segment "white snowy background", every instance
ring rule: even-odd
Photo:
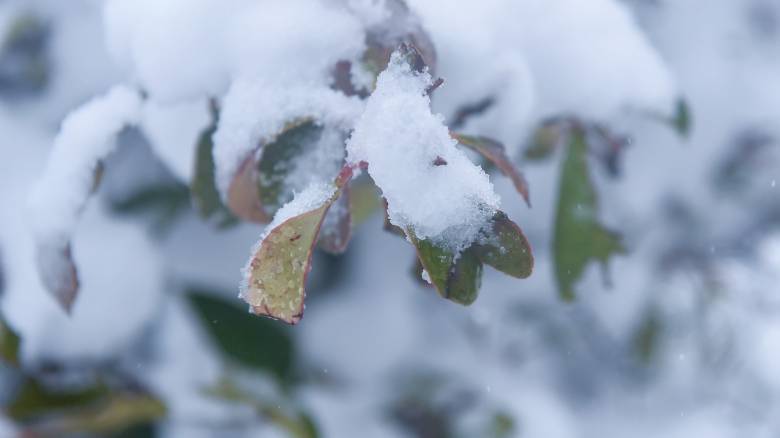
[[[498,410],[513,418],[517,437],[775,437],[780,435],[780,192],[780,4],[771,0],[486,0],[476,1],[412,0],[408,3],[435,44],[443,84],[432,96],[433,110],[449,121],[460,107],[494,95],[494,105],[461,128],[464,132],[494,136],[505,143],[529,180],[534,208],[526,208],[507,178],[490,177],[503,209],[524,229],[535,250],[536,268],[529,280],[516,280],[487,269],[478,301],[466,308],[444,300],[410,276],[411,246],[383,230],[379,214],[357,229],[349,250],[335,266],[315,259],[312,277],[327,285],[310,291],[305,319],[292,329],[300,365],[316,376],[295,389],[292,399],[310,413],[325,437],[441,436],[410,433],[392,412],[407,388],[403,382],[419,374],[441,376],[447,388],[429,396],[455,417],[457,436],[473,436],[484,411]],[[215,140],[218,185],[223,191],[248,146],[279,130],[291,116],[316,115],[346,126],[384,125],[390,134],[405,123],[371,113],[371,105],[330,90],[328,70],[337,60],[358,58],[366,30],[387,17],[380,0],[0,0],[0,39],[21,14],[31,14],[47,25],[48,82],[42,90],[18,93],[3,84],[0,96],[0,270],[3,279],[2,314],[22,338],[21,360],[26,369],[55,361],[76,374],[102,364],[119,364],[164,401],[169,412],[157,431],[173,437],[287,436],[251,412],[203,394],[225,373],[225,363],[182,296],[189,285],[205,288],[236,302],[242,267],[264,227],[246,224],[220,231],[187,210],[164,233],[151,230],[149,218],[116,214],[109,200],[160,180],[190,182],[198,134],[209,124],[208,98],[219,97],[224,108]],[[601,166],[591,165],[605,224],[623,234],[629,251],[611,263],[612,286],[603,284],[596,265],[589,267],[572,304],[559,300],[554,282],[551,247],[561,154],[539,164],[521,161],[523,144],[541,120],[562,114],[597,121],[630,137],[619,178],[608,178]],[[46,291],[35,267],[36,240],[49,233],[73,234],[73,255],[80,270],[81,290],[69,317]],[[91,160],[116,132],[117,117],[128,117],[144,134],[121,133],[116,151],[108,157],[103,185],[75,222],[73,198],[86,188],[65,183],[80,160]],[[743,183],[735,194],[718,188],[717,173],[729,157],[740,156],[751,138],[763,139],[760,154],[746,165]],[[85,115],[81,123],[94,129],[59,129],[69,112],[112,89],[132,96]],[[688,102],[694,122],[687,140],[655,119],[672,114],[679,96]],[[643,362],[636,354],[636,334],[650,317],[657,321],[659,334],[651,356]],[[415,185],[399,168],[398,190],[414,191]],[[462,389],[476,402],[460,410],[454,406]],[[14,436],[16,424],[3,418],[2,436]],[[423,128],[398,133],[409,144]]]

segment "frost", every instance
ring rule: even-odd
[[[415,73],[398,53],[394,53],[387,69],[379,75],[376,89],[369,99],[364,113],[357,124],[347,146],[349,161],[355,163],[362,161],[368,162],[368,171],[387,199],[390,222],[404,229],[410,229],[421,239],[432,239],[452,249],[461,249],[472,242],[499,206],[499,197],[495,193],[487,175],[470,161],[457,147],[440,115],[433,114],[430,109],[430,100],[424,91],[434,82],[427,72]]]
[[[244,79],[234,82],[224,101],[217,131],[214,136],[215,149],[214,150],[217,184],[221,194],[225,199],[233,177],[248,154],[257,150],[261,142],[271,141],[289,123],[307,118],[311,118],[324,125],[348,131],[363,108],[363,104],[357,97],[348,97],[341,93],[322,86],[308,86],[304,85],[281,87],[264,81]]]

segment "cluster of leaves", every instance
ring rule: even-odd
[[[312,253],[317,242],[323,250],[339,253],[345,250],[351,234],[353,202],[350,198],[350,184],[356,165],[345,165],[334,181],[335,192],[329,199],[314,209],[289,218],[268,232],[252,258],[245,273],[247,290],[242,294],[254,313],[278,319],[291,324],[297,323],[303,315],[306,277],[309,271]],[[485,228],[483,237],[461,252],[455,252],[430,240],[418,238],[412,229],[387,228],[405,237],[415,247],[418,259],[430,282],[443,297],[464,305],[470,304],[477,298],[484,263],[518,279],[529,277],[533,267],[533,259],[529,243],[518,226],[499,210]],[[252,178],[251,190],[232,190],[227,207],[240,216],[267,220],[270,211],[281,204],[279,185],[266,183],[285,179],[276,173],[290,168],[285,161],[295,159],[315,135],[317,127],[309,122],[292,124],[271,143],[264,147],[259,163],[249,168],[256,177]],[[529,205],[528,184],[506,154],[503,146],[494,140],[451,133],[460,145],[474,151],[510,178]],[[414,69],[421,71],[429,69],[422,54],[411,45],[403,43],[399,50]],[[246,187],[246,172],[241,168],[232,187]],[[371,163],[361,163],[361,167],[369,167]],[[448,165],[444,162],[435,165]]]
[[[129,377],[105,369],[96,377],[76,386],[59,384],[56,373],[50,376],[43,370],[32,372],[21,367],[19,356],[20,338],[0,317],[0,371],[4,376],[4,383],[7,391],[0,400],[0,412],[15,422],[23,436],[32,438],[98,436],[117,438],[153,438],[156,434],[155,423],[165,416],[166,408],[160,400]]]

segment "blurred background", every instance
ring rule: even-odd
[[[409,0],[409,15],[436,50],[436,74],[446,81],[433,95],[433,107],[453,130],[498,138],[529,182],[533,207],[528,209],[507,178],[490,172],[504,211],[523,228],[535,251],[535,271],[528,280],[516,280],[486,268],[479,299],[468,308],[445,300],[418,278],[412,246],[384,230],[380,203],[370,195],[347,252],[337,256],[315,251],[308,283],[306,317],[295,327],[251,315],[237,296],[241,270],[264,226],[201,217],[191,193],[198,138],[208,124],[208,95],[163,98],[137,128],[121,131],[116,150],[104,161],[101,185],[86,207],[73,236],[73,255],[80,269],[81,289],[70,316],[61,310],[39,280],[26,203],[32,185],[40,179],[60,123],[70,111],[118,83],[139,84],[154,99],[180,80],[176,73],[219,62],[213,47],[199,48],[196,33],[209,42],[221,18],[192,12],[243,7],[250,0],[206,1],[0,0],[0,437],[563,437],[780,437],[780,153],[780,3],[774,0],[491,0],[458,2]],[[575,277],[554,252],[567,246],[564,192],[592,188],[584,206],[598,212],[598,225],[620,236],[621,250],[609,255],[582,254],[584,271]],[[560,121],[575,120],[592,128],[585,173],[566,172],[567,148],[558,141]],[[330,34],[326,24],[278,13],[284,2],[253,0],[266,19],[310,42]],[[355,18],[366,30],[382,21],[371,15],[393,1],[309,0]],[[574,285],[574,299],[560,296],[560,268]],[[259,44],[286,51],[287,39],[261,38]],[[135,6],[132,31],[119,20]]]

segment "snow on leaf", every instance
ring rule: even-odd
[[[378,75],[387,68],[393,51],[400,46],[404,46],[407,54],[412,55],[416,70],[420,72],[427,68],[432,75],[436,70],[437,56],[433,42],[416,17],[403,0],[390,0],[385,3],[389,16],[369,27],[366,36],[366,49],[362,56],[361,63],[358,67],[352,66],[350,70],[345,69],[339,72],[342,76],[349,73],[354,87],[348,91],[368,93],[375,87]],[[337,76],[336,84],[345,83],[345,80]]]
[[[244,271],[244,277],[240,295],[250,306],[252,313],[267,316],[295,325],[303,317],[306,279],[309,272],[313,247],[317,240],[323,220],[329,208],[338,197],[352,175],[352,168],[346,165],[333,184],[313,184],[280,209],[260,240]]]
[[[473,164],[451,136],[440,115],[430,112],[430,98],[426,91],[434,83],[428,71],[417,72],[408,61],[408,52],[402,48],[393,53],[388,68],[379,75],[376,88],[369,98],[364,112],[358,121],[347,145],[349,163],[367,162],[368,172],[381,191],[388,204],[387,212],[391,223],[404,229],[412,228],[419,239],[432,239],[456,252],[470,245],[498,208],[499,200],[487,175],[480,167]]]
[[[624,252],[619,235],[602,226],[598,219],[598,203],[597,194],[590,177],[587,156],[588,148],[584,131],[581,127],[572,127],[569,133],[568,145],[561,173],[553,246],[556,279],[561,297],[569,301],[575,297],[574,285],[581,276],[590,261],[599,261],[606,270],[609,258],[614,254]]]
[[[492,219],[491,226],[486,231],[486,236],[474,245],[475,252],[481,261],[508,275],[518,278],[526,278],[530,276],[533,270],[534,262],[531,246],[519,226],[509,219],[505,213],[498,211]]]
[[[339,196],[332,204],[326,215],[322,224],[319,242],[319,247],[326,252],[333,254],[340,254],[345,251],[351,238],[352,228],[351,198],[352,194],[350,183],[346,182]]]
[[[56,138],[43,175],[32,191],[29,202],[33,232],[36,240],[38,269],[45,286],[65,310],[69,311],[77,294],[78,280],[70,249],[70,239],[79,217],[101,174],[101,162],[114,148],[116,135],[127,126],[138,124],[141,113],[141,98],[138,92],[125,86],[116,86],[106,94],[87,103],[67,116]]]
[[[216,188],[213,153],[213,144],[212,137],[216,129],[216,114],[213,123],[202,132],[198,140],[193,176],[190,186],[192,199],[196,210],[203,219],[217,218],[217,224],[224,225],[234,222],[235,218],[223,203]]]
[[[528,183],[523,174],[506,154],[504,145],[490,138],[479,136],[470,136],[462,134],[453,133],[453,137],[462,145],[467,147],[475,151],[494,164],[503,174],[511,179],[516,189],[522,196],[528,206],[531,207]]]

